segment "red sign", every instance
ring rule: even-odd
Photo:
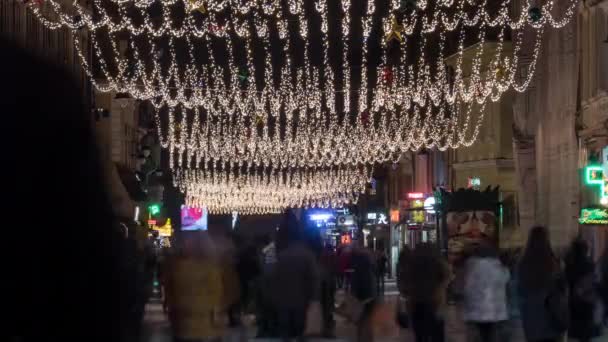
[[[148,220],[148,224],[149,226],[153,226],[157,224],[157,221],[155,220]]]
[[[408,193],[407,196],[410,199],[423,199],[424,197],[424,193],[416,192],[414,193]]]

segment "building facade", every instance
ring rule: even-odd
[[[140,103],[123,94],[101,93],[93,89],[90,80],[81,65],[81,61],[73,42],[77,38],[84,52],[83,56],[89,65],[93,64],[90,54],[88,30],[73,31],[66,28],[50,29],[44,26],[28,7],[26,0],[1,0],[0,5],[0,35],[52,64],[63,68],[69,72],[82,91],[83,115],[91,115],[106,179],[106,184],[115,213],[121,221],[130,223],[134,220],[145,222],[146,208],[149,201],[162,202],[162,184],[155,177],[160,161],[160,148],[156,139],[150,139],[152,129],[147,108],[140,108]],[[52,11],[46,11],[47,2],[39,2],[43,15],[53,16]],[[74,0],[57,0],[64,8],[69,10]],[[86,8],[89,0],[82,0],[79,5]]]
[[[588,190],[584,184],[584,169],[588,164],[599,161],[601,149],[606,146],[608,110],[606,95],[608,79],[608,15],[608,0],[589,0],[581,2],[572,23],[559,30],[551,30],[543,43],[543,51],[538,64],[537,75],[527,92],[517,95],[514,107],[514,154],[517,173],[517,189],[520,202],[520,224],[525,230],[537,224],[549,226],[553,243],[558,249],[566,246],[573,238],[581,233],[586,233],[578,223],[581,208],[597,203],[598,198],[589,197]],[[591,233],[589,238],[594,244],[603,238],[595,239]]]
[[[70,30],[63,28],[53,30],[45,27],[27,7],[24,0],[1,0],[0,5],[0,35],[44,59],[69,71],[82,90],[84,104],[88,107],[91,105],[91,85],[87,76],[81,68],[79,58],[74,45],[74,39],[79,39],[87,54],[88,34],[84,31],[80,31],[75,34]],[[71,6],[74,1],[68,0],[57,1],[65,6]],[[90,59],[89,55],[85,56]]]

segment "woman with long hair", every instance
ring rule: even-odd
[[[563,310],[559,310],[564,307],[563,302],[567,303],[567,291],[561,281],[563,277],[558,259],[554,255],[550,242],[548,230],[544,227],[536,226],[530,231],[526,248],[520,261],[518,268],[520,307],[525,336],[528,342],[543,342],[558,341],[563,335],[568,326],[564,326]],[[565,306],[567,311],[567,304]]]

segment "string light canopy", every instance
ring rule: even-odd
[[[444,150],[461,146],[471,146],[476,139],[484,118],[485,105],[469,104],[435,108],[431,106],[405,115],[386,115],[383,122],[371,117],[355,122],[333,122],[325,117],[318,118],[312,115],[299,121],[282,124],[277,118],[252,122],[250,118],[238,115],[228,116],[224,115],[214,116],[196,109],[190,110],[181,107],[173,108],[169,107],[155,113],[161,145],[169,151],[172,167],[202,168],[210,162],[217,162],[277,168],[304,168],[397,162],[403,152],[429,148]]]
[[[515,6],[513,0],[388,0],[384,1],[270,0],[245,1],[237,0],[93,0],[91,9],[80,8],[76,0],[70,9],[53,0],[28,4],[39,20],[51,29],[66,27],[75,32],[88,29],[95,66],[89,65],[79,39],[73,40],[82,64],[98,91],[128,93],[137,99],[150,101],[156,109],[157,126],[162,145],[170,151],[171,165],[178,168],[203,168],[188,174],[180,171],[175,175],[191,205],[205,205],[215,212],[261,213],[278,211],[291,206],[333,206],[351,202],[353,197],[314,192],[316,182],[303,184],[310,197],[289,197],[291,188],[277,180],[273,186],[288,188],[275,198],[258,183],[249,193],[237,185],[239,177],[252,183],[259,168],[273,172],[311,168],[318,174],[328,168],[396,161],[404,151],[426,148],[446,149],[472,145],[478,134],[487,102],[498,101],[506,90],[525,91],[533,77],[546,29],[565,27],[574,13],[577,1],[526,0]],[[215,185],[216,175],[225,174],[222,187],[234,190],[232,194],[205,191]],[[225,169],[210,171],[205,166],[211,163],[239,168],[236,175]],[[527,54],[525,65],[520,57]]]
[[[107,83],[96,88],[106,91],[129,92],[139,99],[150,99],[157,106],[213,107],[225,113],[240,112],[244,115],[276,114],[282,107],[302,109],[300,98],[310,110],[361,114],[367,111],[377,112],[382,109],[396,111],[411,110],[413,105],[425,106],[431,100],[436,107],[444,103],[498,101],[503,93],[511,88],[524,92],[534,74],[544,32],[547,27],[563,27],[575,12],[576,0],[568,0],[562,18],[557,18],[555,1],[526,1],[513,11],[512,0],[495,1],[479,0],[439,0],[434,2],[411,0],[390,0],[387,8],[378,9],[376,1],[360,2],[341,0],[332,13],[326,0],[252,1],[227,0],[223,1],[93,1],[98,20],[77,6],[77,15],[68,17],[54,0],[48,0],[57,20],[52,21],[41,14],[40,8],[32,3],[33,12],[50,27],[90,28],[95,53]],[[113,42],[105,54],[101,50],[96,31],[104,27],[111,38],[126,30],[130,36],[131,59],[123,55]],[[228,63],[219,68],[211,51],[205,64],[196,58],[196,50],[213,51],[216,45],[208,42],[216,38],[224,40]],[[531,43],[533,50],[525,77],[521,81],[515,77],[524,43]],[[154,57],[148,66],[142,60],[148,61],[162,49],[156,37],[168,37],[168,63],[163,67]],[[312,35],[321,37],[318,63],[311,63]],[[284,51],[283,67],[273,68],[272,49]],[[461,57],[471,40],[479,44],[470,62]],[[385,48],[383,57],[371,59],[380,40],[385,47],[398,43],[398,49]],[[148,51],[139,51],[134,37],[142,35],[148,40]],[[254,62],[255,41],[262,45],[264,61]],[[443,61],[449,55],[460,56],[449,69]],[[296,40],[303,40],[303,54],[295,55]],[[156,25],[150,14],[155,11],[159,14]],[[489,39],[496,42],[490,50],[485,44]],[[178,41],[185,42],[187,48],[177,49]],[[240,48],[242,57],[239,62],[234,56]],[[108,12],[107,3],[114,6],[113,15]],[[396,52],[399,56],[396,61],[388,55]],[[111,63],[106,63],[106,54],[110,54]],[[330,58],[328,51],[334,51],[335,58]],[[456,46],[447,48],[452,39]],[[116,66],[113,74],[108,64]]]
[[[304,207],[334,208],[356,203],[359,195],[364,191],[371,178],[372,167],[351,167],[345,168],[272,170],[265,168],[237,167],[224,164],[213,163],[210,167],[196,170],[188,169],[180,169],[174,170],[174,183],[185,195],[187,205],[194,207],[206,206],[212,214],[224,214],[236,211],[242,214],[254,214],[281,213],[285,208]]]

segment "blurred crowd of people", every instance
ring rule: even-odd
[[[472,246],[465,259],[461,274],[453,274],[448,264],[432,245],[420,245],[412,251],[406,248],[400,255],[398,270],[398,285],[401,296],[407,300],[406,310],[417,342],[442,342],[446,340],[445,332],[446,304],[451,300],[458,309],[458,315],[466,324],[467,340],[473,342],[507,342],[511,341],[546,342],[563,341],[565,337],[583,342],[588,342],[601,335],[606,319],[604,308],[608,303],[608,252],[596,266],[590,256],[589,249],[585,241],[579,238],[575,239],[563,257],[556,255],[551,246],[548,230],[544,227],[534,227],[530,232],[526,249],[501,251],[495,246],[483,244]],[[452,298],[444,297],[449,293]]]
[[[373,309],[384,288],[383,283],[388,261],[384,253],[375,254],[366,249],[343,246],[337,249],[323,241],[318,230],[302,227],[293,213],[287,212],[275,236],[254,240],[247,240],[237,236],[225,225],[211,217],[208,231],[180,232],[171,255],[165,258],[161,270],[164,299],[176,341],[194,341],[220,339],[225,333],[225,328],[241,328],[246,318],[254,317],[257,328],[257,336],[261,338],[303,339],[307,336],[335,338],[335,324],[336,292],[341,287],[353,300],[363,304],[353,322],[359,326],[358,334],[361,341],[372,341],[371,318]],[[350,313],[353,308],[344,308]]]

